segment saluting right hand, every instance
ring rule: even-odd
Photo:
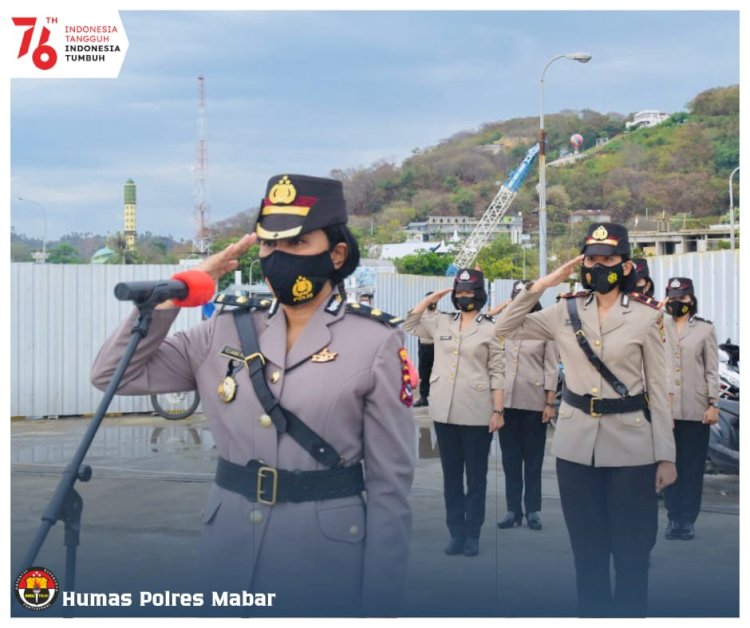
[[[417,313],[421,313],[425,311],[430,304],[435,304],[448,293],[452,292],[452,288],[446,288],[434,292],[426,297],[421,301],[413,308],[412,312]]]
[[[227,273],[237,269],[239,265],[239,258],[246,253],[249,249],[257,241],[257,234],[245,234],[241,239],[234,243],[229,245],[221,251],[204,259],[201,263],[196,266],[196,269],[209,273],[216,282]]]
[[[541,292],[547,289],[558,285],[569,278],[576,268],[584,260],[584,255],[579,255],[538,280],[534,281],[532,287],[528,290],[531,292]]]

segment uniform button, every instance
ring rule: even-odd
[[[456,366],[456,363],[452,363],[451,367],[452,365],[452,369],[453,367],[455,370]]]
[[[591,389],[591,393],[593,394],[597,394],[599,391],[600,390],[596,387],[592,387]]]
[[[262,414],[259,419],[259,422],[262,427],[267,428],[271,426],[272,424],[272,420],[270,416],[266,414]]]
[[[250,522],[254,524],[260,524],[263,520],[263,515],[260,511],[256,510],[254,510],[250,513],[249,518]]]
[[[678,386],[682,385],[681,384],[680,380],[675,380],[675,384]]]
[[[271,374],[270,381],[271,383],[275,383],[279,381],[280,377],[281,376],[279,371],[275,371]]]
[[[596,340],[594,344],[595,344],[595,346],[599,347],[601,344],[602,343],[598,340]]]
[[[451,380],[454,380],[455,379],[455,375],[451,374],[450,377]]]
[[[456,351],[455,349],[453,352],[454,355],[457,355],[458,353],[457,349]]]
[[[537,381],[535,384],[536,386],[540,386],[541,384],[541,383]]]
[[[350,535],[354,536],[358,534],[359,530],[359,529],[357,525],[352,525],[349,529],[349,531]]]
[[[680,368],[676,368],[676,372],[681,372],[681,369]]]
[[[640,415],[638,418],[637,416],[635,420],[636,424],[640,424],[642,419],[641,419]]]

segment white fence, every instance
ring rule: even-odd
[[[114,285],[121,281],[164,279],[182,268],[166,265],[66,265],[13,263],[11,270],[11,415],[31,417],[92,414],[103,395],[90,384],[89,375],[91,364],[105,338],[130,311],[130,303],[117,301],[113,295]],[[714,322],[719,343],[729,338],[739,343],[739,252],[718,251],[650,258],[649,263],[659,299],[663,297],[667,279],[671,276],[690,276],[695,283],[700,315]],[[375,306],[389,313],[403,317],[429,291],[452,286],[452,278],[388,274],[375,274]],[[110,407],[110,412],[147,412],[152,408],[147,397],[116,397]],[[513,280],[495,280],[489,288],[491,306],[509,298]],[[173,327],[174,332],[189,327],[200,321],[200,310],[196,308],[181,311]],[[406,333],[406,346],[415,363],[417,356],[417,338]],[[545,294],[541,302],[546,306],[553,304],[556,293],[569,290],[567,284]],[[453,311],[449,297],[445,297],[438,306],[441,310]]]

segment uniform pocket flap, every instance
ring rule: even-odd
[[[476,390],[480,391],[489,389],[490,384],[488,379],[474,379],[470,381],[470,386]]]
[[[321,509],[317,511],[318,522],[323,535],[329,539],[351,543],[361,542],[365,536],[365,515],[364,506],[360,504],[352,504],[344,506]]]

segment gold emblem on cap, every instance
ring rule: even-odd
[[[281,178],[277,184],[273,186],[269,192],[268,197],[271,202],[275,204],[277,203],[288,204],[295,200],[297,192],[288,177],[286,175]]]
[[[294,297],[294,301],[304,301],[313,297],[313,286],[311,281],[307,278],[299,275],[292,289],[292,292]]]
[[[604,240],[608,237],[608,233],[605,227],[602,225],[597,228],[592,234],[592,238],[596,240]]]
[[[331,352],[328,348],[324,348],[323,350],[317,353],[312,356],[311,361],[320,363],[332,361],[337,357],[338,353],[336,352]]]

